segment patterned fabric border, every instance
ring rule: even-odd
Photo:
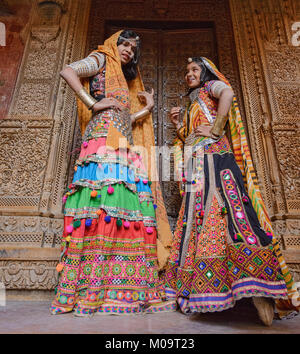
[[[70,216],[76,219],[94,218],[98,218],[98,215],[96,214],[97,210],[102,209],[106,212],[109,216],[126,220],[137,221],[143,221],[145,226],[157,227],[155,218],[152,218],[148,216],[143,216],[140,210],[136,211],[136,212],[115,207],[109,207],[105,205],[99,205],[97,208],[93,207],[78,208],[78,209],[65,208],[64,213],[65,216]]]
[[[139,195],[139,199],[140,203],[144,202],[146,202],[144,201],[153,203],[154,201],[154,199],[151,193],[147,192],[139,192],[138,195]]]
[[[76,165],[83,165],[87,163],[92,162],[103,164],[105,163],[110,164],[119,164],[129,168],[133,170],[136,176],[142,178],[148,178],[146,171],[142,171],[140,167],[136,167],[134,164],[129,161],[129,159],[121,158],[116,154],[113,154],[109,155],[102,155],[104,156],[96,155],[90,155],[87,157],[81,158],[76,161]]]
[[[217,293],[215,294],[191,294],[189,300],[189,312],[208,312],[221,311],[233,307],[236,301],[242,298],[249,297],[270,297],[274,299],[281,298],[287,298],[286,293],[286,288],[284,280],[280,282],[275,282],[266,284],[261,280],[253,278],[249,278],[245,279],[241,279],[232,283],[232,291],[224,294]]]
[[[90,181],[86,179],[82,179],[73,183],[74,185],[83,187],[87,187],[93,189],[101,190],[103,187],[108,186],[115,184],[121,183],[125,184],[126,187],[134,193],[138,192],[137,191],[137,188],[135,183],[129,183],[125,181],[117,179],[110,178],[104,180]]]
[[[231,149],[230,145],[226,136],[224,134],[220,139],[220,140],[216,142],[209,145],[206,145],[204,148],[204,152],[207,154],[214,154],[216,153],[221,155],[227,153],[233,153]]]
[[[255,234],[252,229],[246,214],[241,197],[240,193],[236,185],[236,182],[232,173],[229,169],[221,170],[221,180],[223,191],[231,210],[232,219],[234,223],[237,233],[235,237],[237,237],[237,235],[242,238],[244,242],[250,245],[254,245],[261,246],[259,239]]]

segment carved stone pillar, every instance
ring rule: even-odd
[[[254,0],[231,0],[230,2],[242,85],[251,146],[262,193],[272,219],[275,231],[281,242],[287,261],[295,272],[295,277],[299,279],[300,233],[300,185],[299,181],[300,169],[300,132],[299,128],[300,108],[300,47],[292,46],[292,26],[295,21],[300,18],[300,6],[292,0],[268,0],[264,1]]]
[[[8,116],[0,121],[0,174],[1,178],[0,205],[0,281],[4,283],[6,289],[48,290],[53,288],[56,280],[55,265],[59,256],[60,235],[62,230],[62,206],[61,199],[65,187],[76,118],[74,95],[58,74],[65,64],[80,59],[84,54],[89,13],[90,2],[85,0],[72,1],[66,0],[35,0],[31,12],[25,39],[25,50]]]

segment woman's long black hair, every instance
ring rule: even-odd
[[[200,83],[200,84],[198,88],[203,86],[207,81],[218,80],[219,80],[218,77],[209,70],[204,63],[201,57],[191,57],[192,61],[190,62],[194,62],[201,68]],[[195,88],[191,89],[189,89],[188,94],[190,94]]]
[[[140,38],[137,42],[137,47],[132,60],[127,64],[122,66],[122,69],[125,77],[127,81],[129,81],[135,79],[137,75],[138,71],[137,72],[137,67],[140,55]],[[131,30],[126,30],[122,31],[119,38],[117,42],[117,46],[118,45],[122,44],[125,40],[122,38],[128,38],[128,39],[132,38],[134,39],[139,36],[133,31]]]

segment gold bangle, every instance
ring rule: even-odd
[[[81,88],[76,94],[87,107],[89,110],[98,102],[89,94],[88,94],[84,88]]]
[[[228,118],[227,114],[226,116],[217,114],[214,124],[212,128],[211,133],[212,134],[216,136],[221,136],[223,133],[224,128]]]
[[[132,123],[133,123],[146,115],[150,113],[150,112],[147,108],[143,108],[143,109],[131,115],[131,117]]]

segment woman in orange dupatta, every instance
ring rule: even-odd
[[[150,153],[154,140],[151,112],[153,105],[153,93],[145,93],[138,67],[140,39],[133,31],[124,30],[114,34],[86,58],[70,65],[60,73],[77,95],[78,118],[83,138],[80,154],[76,163],[73,181],[64,197],[64,227],[61,249],[61,258],[57,268],[59,275],[55,298],[51,306],[51,314],[58,314],[72,311],[79,316],[94,314],[125,314],[152,313],[175,310],[175,302],[167,299],[157,272],[165,266],[168,255],[168,249],[172,237],[168,222],[159,184],[155,181],[151,182],[148,177],[156,167]],[[137,146],[141,148],[141,152],[135,151]]]
[[[234,306],[237,300],[247,297],[251,297],[263,323],[268,326],[272,324],[275,310],[281,318],[299,311],[299,294],[283,258],[277,241],[273,233],[271,223],[257,185],[257,181],[236,99],[228,81],[206,57],[188,59],[185,79],[189,90],[190,104],[186,111],[182,124],[179,120],[180,107],[174,107],[171,111],[171,119],[176,127],[178,137],[175,142],[177,149],[175,166],[181,171],[183,147],[191,151],[190,158],[185,160],[183,174],[179,176],[183,183],[181,191],[183,198],[166,273],[166,286],[168,295],[175,298],[183,314],[222,311]],[[232,149],[223,129],[229,120]]]

